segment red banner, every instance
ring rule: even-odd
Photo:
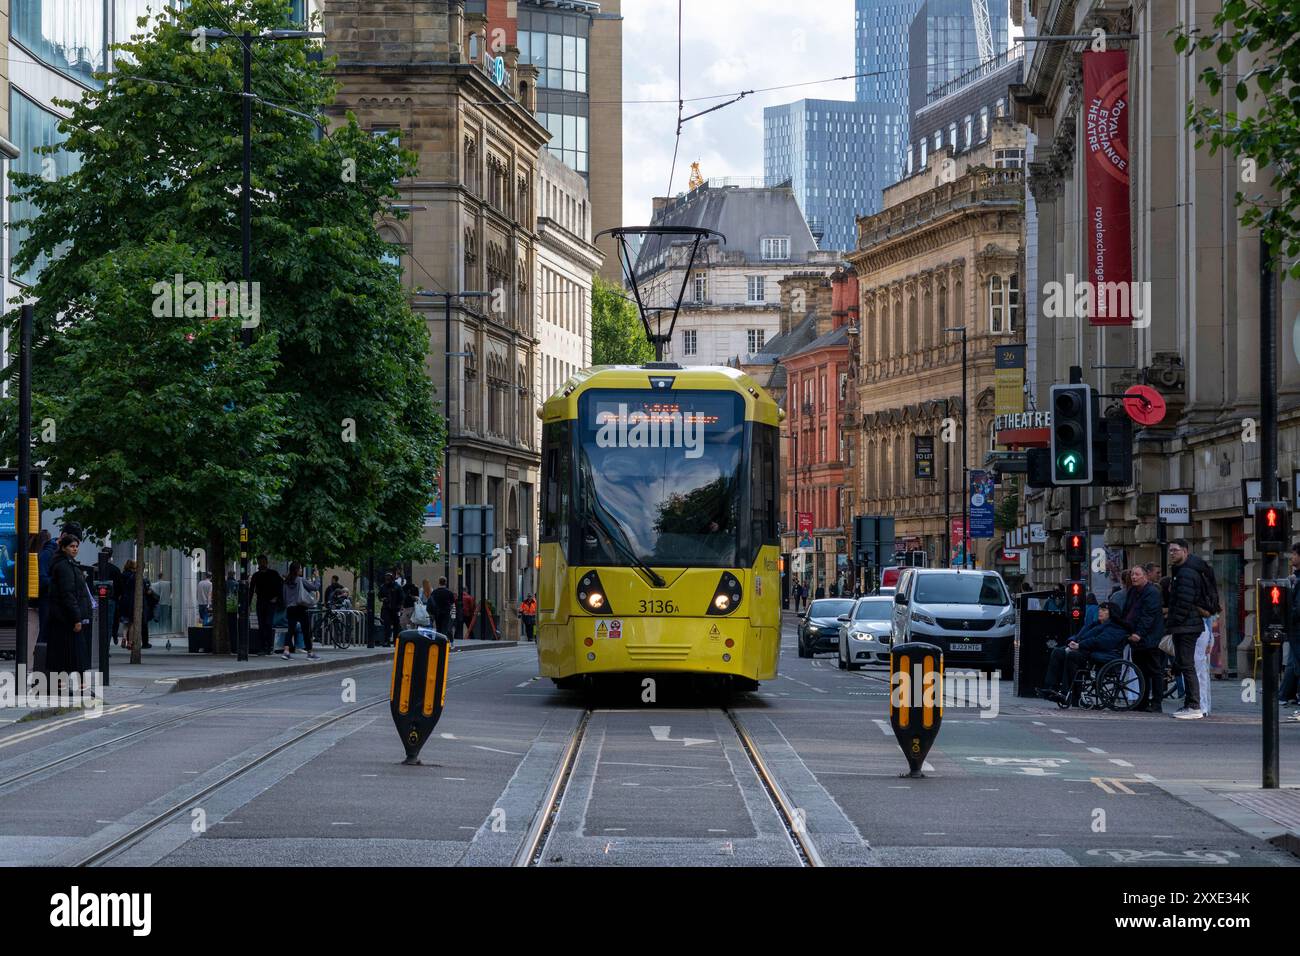
[[[798,531],[802,534],[811,534],[813,530],[813,513],[809,512],[798,512]]]
[[[1127,55],[1125,51],[1083,52],[1087,211],[1087,242],[1088,282],[1092,286],[1093,300],[1089,323],[1094,326],[1131,325],[1132,266],[1130,236],[1130,162],[1128,146],[1129,101]]]

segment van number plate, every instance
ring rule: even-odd
[[[978,651],[982,649],[980,643],[951,643],[948,648],[952,651]]]

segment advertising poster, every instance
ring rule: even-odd
[[[440,469],[435,478],[432,497],[426,504],[424,514],[424,528],[442,528],[444,519],[443,514],[442,477]]]
[[[980,470],[970,471],[970,501],[969,512],[971,527],[971,538],[976,539],[988,539],[994,537],[994,476],[991,472]]]
[[[17,535],[15,522],[17,490],[17,479],[0,480],[0,621],[13,622],[15,618],[16,600],[16,575]]]

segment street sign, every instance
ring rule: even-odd
[[[1159,494],[1158,499],[1158,517],[1172,524],[1189,524],[1191,520],[1190,503],[1190,494]]]
[[[1144,385],[1135,385],[1126,390],[1123,402],[1125,410],[1133,421],[1145,427],[1157,424],[1164,419],[1166,412],[1166,402],[1156,389]]]
[[[457,505],[452,508],[452,552],[453,556],[480,557],[491,555],[495,545],[494,505]]]

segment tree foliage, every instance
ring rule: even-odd
[[[60,178],[13,174],[13,192],[38,210],[14,259],[19,273],[50,259],[29,290],[35,301],[34,402],[55,414],[59,440],[35,450],[50,474],[71,479],[59,498],[86,527],[135,535],[121,511],[106,500],[109,480],[119,483],[133,506],[146,494],[152,503],[146,531],[154,544],[192,546],[203,543],[201,531],[232,534],[242,513],[249,514],[253,549],[317,565],[355,563],[375,546],[422,556],[422,517],[445,433],[425,368],[429,342],[426,326],[410,308],[398,267],[383,260],[391,248],[373,226],[399,196],[394,182],[414,172],[415,156],[365,132],[350,114],[326,137],[302,114],[319,115],[335,96],[331,61],[313,60],[304,41],[253,44],[252,280],[261,292],[254,347],[242,356],[228,323],[156,318],[149,307],[154,283],[174,279],[229,283],[241,280],[241,42],[194,35],[200,28],[259,33],[284,26],[288,0],[206,0],[145,22],[118,52],[117,70],[79,102],[61,102],[72,114],[59,127],[81,165]],[[193,474],[168,486],[183,463]],[[97,371],[95,354],[110,361]]]
[[[593,280],[592,301],[592,329],[593,365],[640,365],[655,359],[654,350],[648,341],[636,306],[625,298],[617,287],[596,275]]]
[[[1197,148],[1208,144],[1212,153],[1223,147],[1243,161],[1241,181],[1246,187],[1236,193],[1237,205],[1245,207],[1241,221],[1245,227],[1258,227],[1274,253],[1290,260],[1284,267],[1293,278],[1300,279],[1300,6],[1293,0],[1227,0],[1213,18],[1213,34],[1194,28],[1175,31],[1175,50],[1184,54],[1212,53],[1214,62],[1200,71],[1199,78],[1211,95],[1218,96],[1227,88],[1239,104],[1251,98],[1252,86],[1258,97],[1247,112],[1200,105],[1194,100],[1188,103],[1187,124],[1198,133]],[[1267,196],[1250,188],[1256,170],[1263,181],[1270,175],[1278,196]],[[1245,175],[1248,160],[1251,175]]]

